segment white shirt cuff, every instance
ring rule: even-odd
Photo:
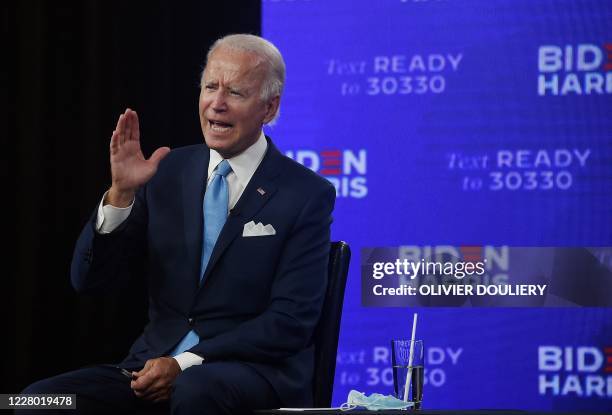
[[[104,205],[104,200],[108,192],[105,192],[99,205],[96,221],[96,231],[101,234],[106,234],[110,233],[117,228],[120,224],[126,220],[131,212],[134,202],[134,200],[127,208],[121,208],[110,205],[111,204]]]
[[[182,371],[194,365],[201,365],[204,359],[198,355],[190,352],[183,352],[173,357],[178,363]]]

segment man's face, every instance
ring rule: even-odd
[[[265,75],[265,64],[257,59],[255,55],[249,52],[239,51],[221,46],[212,52],[203,74],[199,104],[199,113],[201,125],[206,144],[211,148],[216,150],[225,158],[230,158],[241,153],[258,139],[261,132],[262,125],[272,119],[279,104],[279,97],[273,97],[265,103],[261,98],[261,89]]]

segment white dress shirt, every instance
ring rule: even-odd
[[[228,160],[232,170],[226,177],[229,190],[229,202],[228,211],[233,208],[240,198],[242,194],[262,160],[267,150],[267,142],[262,131],[257,141],[240,154]],[[133,201],[130,206],[123,208],[115,207],[109,204],[104,205],[105,193],[99,205],[96,223],[96,229],[98,233],[103,234],[110,233],[120,225],[129,215],[133,206]],[[203,358],[196,354],[188,352],[184,352],[174,357],[183,371],[193,365],[202,364]],[[210,149],[210,153],[207,180],[207,187],[209,184],[213,173],[223,158],[216,150]]]

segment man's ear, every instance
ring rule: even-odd
[[[271,121],[274,117],[278,110],[280,103],[280,96],[276,96],[272,97],[266,104],[266,113],[263,122],[265,124]]]

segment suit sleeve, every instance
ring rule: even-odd
[[[327,284],[327,272],[330,244],[331,213],[334,207],[335,189],[331,185],[308,200],[297,219],[284,247],[271,291],[271,298],[268,308],[260,315],[243,323],[232,330],[210,339],[205,339],[188,351],[201,355],[206,361],[233,358],[256,362],[272,362],[291,356],[308,346],[319,318]]]
[[[71,282],[75,290],[80,293],[86,292],[90,293],[103,292],[114,286],[127,282],[129,277],[143,269],[146,255],[146,232],[147,214],[144,187],[137,192],[132,210],[128,218],[110,233],[101,234],[96,231],[97,207],[84,227],[77,241],[73,255],[71,266]]]

